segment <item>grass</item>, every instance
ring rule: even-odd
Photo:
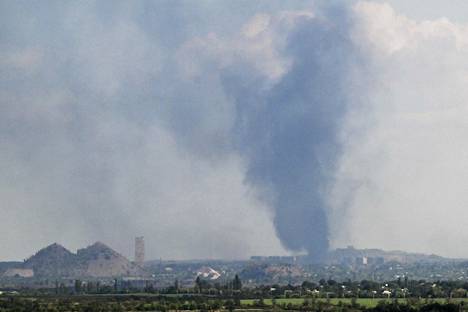
[[[356,298],[356,303],[360,305],[365,307],[370,308],[377,306],[379,302],[384,301],[391,303],[393,299],[377,298],[374,299],[370,298]],[[306,300],[302,298],[280,298],[276,300],[276,304],[281,305],[285,304],[300,305]],[[351,298],[330,298],[330,303],[337,306],[340,302],[344,304],[351,304],[352,300]],[[244,305],[254,305],[255,299],[244,299],[240,301]],[[451,302],[456,303],[463,301],[463,302],[468,303],[468,298],[459,298],[455,299],[451,299]],[[442,298],[433,299],[434,302],[442,303],[446,303],[448,299]],[[272,299],[264,299],[264,303],[267,305],[273,305]],[[324,298],[316,298],[317,302],[325,302],[328,300]],[[406,299],[400,298],[399,297],[398,302],[405,303]],[[421,302],[425,302],[425,299],[421,299]]]

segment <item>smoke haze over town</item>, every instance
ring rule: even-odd
[[[55,240],[73,250],[101,240],[128,256],[133,253],[134,236],[145,236],[147,259],[246,258],[252,255],[308,254],[311,261],[319,261],[329,249],[349,245],[439,254],[450,257],[468,257],[467,203],[468,167],[468,18],[461,13],[468,4],[455,0],[450,8],[435,0],[423,1],[168,1],[99,1],[62,2],[0,1],[0,260],[23,259]]]

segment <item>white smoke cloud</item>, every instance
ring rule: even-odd
[[[355,6],[356,21],[355,28],[355,39],[368,56],[367,71],[363,72],[371,82],[365,91],[365,97],[359,110],[349,116],[348,126],[343,130],[344,150],[333,200],[337,206],[346,209],[334,211],[335,218],[342,219],[336,224],[345,225],[346,231],[335,231],[335,244],[341,245],[352,243],[361,246],[411,250],[457,257],[468,256],[462,247],[468,243],[468,232],[463,222],[468,216],[466,186],[468,182],[468,144],[465,138],[468,133],[468,69],[466,65],[468,32],[467,26],[453,23],[446,19],[417,22],[395,12],[389,5],[361,2]]]
[[[18,25],[1,44],[9,48],[0,64],[2,71],[0,96],[0,198],[2,248],[0,252],[0,259],[16,259],[29,256],[39,248],[57,240],[73,250],[100,239],[126,255],[132,255],[133,236],[146,235],[148,258],[244,258],[254,254],[285,253],[275,234],[268,208],[256,199],[255,191],[246,186],[243,179],[246,169],[243,160],[233,153],[215,159],[199,157],[197,150],[202,151],[203,145],[190,150],[190,144],[177,133],[177,127],[185,127],[182,111],[171,110],[187,100],[191,106],[190,91],[183,88],[172,74],[173,64],[171,47],[164,43],[164,29],[152,32],[138,22],[145,6],[129,6],[121,3],[106,9],[107,17],[103,18],[96,3],[60,5],[44,13],[40,8],[19,7],[11,9],[10,15],[19,14],[15,20],[29,19],[34,26],[27,23]],[[197,129],[206,127],[200,134],[200,142],[205,139],[205,147],[224,140],[218,138],[228,125],[229,113],[212,107],[212,115],[193,126]],[[183,94],[183,99],[177,99],[177,94]],[[218,103],[207,102],[206,107]]]

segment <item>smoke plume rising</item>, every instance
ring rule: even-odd
[[[149,258],[241,258],[256,254],[281,254],[307,252],[313,262],[321,259],[329,247],[354,244],[360,247],[377,247],[439,253],[451,256],[468,256],[461,247],[468,243],[468,232],[461,221],[466,217],[467,150],[467,66],[468,27],[448,20],[416,21],[397,12],[390,5],[369,1],[348,2],[270,1],[241,2],[123,1],[66,3],[0,2],[0,73],[0,237],[7,237],[0,250],[0,259],[26,257],[39,248],[56,240],[73,249],[100,239],[130,256],[134,236],[145,235]]]
[[[272,86],[266,87],[250,81],[245,70],[233,84],[234,74],[229,72],[223,76],[225,84],[236,104],[238,121],[237,126],[240,138],[238,144],[242,154],[248,159],[247,179],[254,185],[266,190],[269,204],[274,210],[274,223],[278,236],[286,248],[296,251],[305,250],[313,261],[320,261],[325,255],[328,248],[327,191],[340,149],[337,133],[350,100],[346,82],[352,66],[356,63],[356,54],[348,32],[350,28],[346,21],[348,12],[341,9],[327,12],[326,16],[314,17],[310,15],[282,17],[295,24],[289,32],[281,53],[292,62],[287,70]]]

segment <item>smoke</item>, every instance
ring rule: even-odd
[[[467,217],[466,204],[468,200],[465,190],[467,179],[466,157],[468,148],[465,138],[467,131],[467,103],[468,95],[466,88],[468,74],[466,63],[468,48],[468,29],[466,25],[454,23],[446,18],[417,21],[400,14],[388,5],[363,2],[353,8],[358,17],[355,22],[354,39],[365,53],[366,61],[366,75],[372,83],[367,84],[359,108],[348,114],[342,130],[343,151],[336,174],[337,179],[333,188],[330,220],[335,220],[331,233],[334,245],[354,244],[360,246],[379,246],[389,249],[401,249],[459,257],[468,256],[462,247],[468,242],[468,232],[461,221]]]
[[[275,234],[268,207],[256,199],[255,192],[242,183],[246,165],[238,155],[228,152],[227,133],[232,113],[225,111],[221,91],[218,98],[212,93],[192,98],[197,89],[181,81],[175,71],[177,50],[196,33],[206,33],[207,29],[227,33],[238,24],[226,26],[219,22],[218,6],[192,6],[188,17],[186,4],[170,2],[128,4],[113,2],[51,3],[46,7],[38,3],[1,3],[2,17],[0,115],[0,177],[1,217],[0,236],[9,240],[2,240],[1,259],[16,259],[29,256],[39,248],[56,241],[74,250],[100,239],[124,254],[132,255],[133,238],[138,235],[146,236],[148,258],[244,258],[254,254],[285,253]],[[197,105],[203,105],[213,113],[198,114]],[[192,126],[198,130],[191,136],[183,136]],[[248,11],[239,13],[240,20],[249,15]],[[202,20],[203,16],[212,16],[211,20]],[[229,11],[220,11],[227,16]]]
[[[239,149],[248,160],[247,180],[254,185],[266,190],[269,203],[274,210],[274,223],[278,236],[286,248],[296,251],[306,251],[313,261],[321,261],[328,250],[327,190],[340,148],[337,135],[343,117],[350,101],[346,83],[352,66],[356,63],[356,53],[349,36],[348,13],[344,8],[326,12],[326,17],[299,16],[295,18],[295,25],[288,34],[281,54],[292,61],[287,72],[270,87],[264,88],[244,77],[235,77],[237,73],[227,73],[223,75],[225,85],[236,102],[238,114]],[[233,85],[232,79],[238,79]]]
[[[312,261],[320,261],[325,256],[329,246],[327,213],[328,209],[327,194],[340,150],[338,136],[342,121],[351,101],[348,83],[358,63],[359,56],[351,39],[348,7],[328,7],[327,10],[285,12],[276,16],[259,14],[252,18],[235,39],[223,40],[214,35],[204,38],[198,38],[187,44],[181,56],[182,66],[189,80],[198,81],[208,76],[216,82],[208,84],[220,87],[234,113],[230,134],[235,143],[233,149],[241,155],[247,164],[246,182],[260,192],[260,197],[273,209],[276,232],[282,243],[288,250],[307,253]],[[202,61],[194,64],[189,54]]]
[[[238,258],[258,254],[308,253],[312,262],[321,260],[328,248],[352,243],[361,247],[396,248],[461,256],[468,233],[463,227],[466,175],[466,77],[467,28],[446,19],[418,22],[398,14],[388,5],[370,2],[323,4],[304,2],[247,1],[190,3],[173,1],[51,3],[47,8],[39,3],[1,2],[0,77],[0,209],[1,217],[0,236],[10,238],[2,243],[0,258],[26,257],[37,249],[56,240],[73,249],[100,239],[130,256],[134,236],[144,235],[149,258]],[[441,237],[449,237],[455,244],[446,244]]]

